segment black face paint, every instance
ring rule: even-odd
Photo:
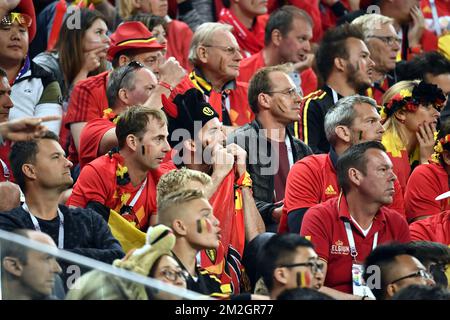
[[[363,140],[362,139],[363,132],[362,129],[359,133],[359,141]]]
[[[145,147],[143,144],[141,147],[142,155],[145,155]]]
[[[296,276],[297,287],[300,288],[302,287],[302,283],[301,274],[302,273],[298,272],[297,271]]]

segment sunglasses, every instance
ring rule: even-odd
[[[132,60],[127,66],[123,68],[123,73],[120,79],[119,83],[119,87],[120,89],[123,79],[132,71],[137,70],[145,67],[144,65],[137,61]]]
[[[21,13],[13,12],[12,12],[7,15],[4,16],[0,21],[0,25],[5,26],[10,26],[15,22],[22,26],[26,26],[28,28],[30,27],[32,23],[32,19],[29,15]]]
[[[309,262],[305,263],[301,263],[289,264],[280,265],[280,267],[291,268],[298,267],[302,266],[310,268],[310,271],[311,269],[312,273],[323,272],[324,266],[324,264],[319,262]]]

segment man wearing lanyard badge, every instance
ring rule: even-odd
[[[108,263],[112,263],[116,259],[121,258],[124,254],[118,242],[112,235],[106,223],[101,216],[92,210],[80,209],[72,209],[62,205],[58,205],[61,193],[71,186],[73,182],[70,172],[72,164],[65,156],[64,151],[58,142],[58,138],[53,132],[49,131],[41,138],[25,142],[16,142],[12,147],[10,158],[12,168],[16,181],[25,195],[25,204],[8,212],[0,213],[0,228],[9,231],[20,228],[37,230],[48,234],[60,249],[66,250]]]
[[[395,174],[392,169],[392,163],[385,152],[385,148],[380,142],[370,141],[351,146],[339,159],[337,165],[337,172],[339,184],[342,188],[341,194],[337,197],[310,208],[304,218],[300,234],[307,237],[314,245],[319,256],[325,263],[324,271],[325,277],[325,283],[321,291],[339,299],[365,299],[373,296],[369,288],[364,285],[362,279],[363,270],[362,265],[365,259],[377,245],[393,241],[404,243],[410,241],[409,229],[404,217],[384,206],[393,202]]]
[[[286,181],[289,171],[293,164],[304,157],[312,154],[311,149],[301,141],[293,137],[286,127],[299,119],[301,97],[289,75],[287,69],[281,66],[263,68],[256,72],[250,82],[248,91],[249,103],[256,116],[254,121],[236,130],[228,136],[228,142],[238,144],[248,153],[247,169],[253,182],[253,193],[256,205],[265,223],[267,231],[276,232],[282,210]]]

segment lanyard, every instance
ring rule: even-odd
[[[140,197],[144,188],[145,188],[147,180],[147,176],[137,192],[132,200],[129,204],[130,207],[133,208],[137,201]]]
[[[57,211],[59,218],[59,222],[58,243],[58,248],[63,250],[64,246],[64,217],[59,208],[58,207]],[[41,229],[39,223],[37,219],[30,211],[26,203],[25,202],[22,206],[22,207],[25,211],[29,213],[29,215],[33,223],[35,230],[41,232]]]
[[[287,152],[289,164],[289,166],[291,169],[294,163],[294,159],[293,157],[292,146],[290,140],[287,134],[286,133],[285,141]]]
[[[357,252],[355,243],[353,235],[351,228],[351,226],[349,222],[344,222],[348,240],[350,248],[350,254],[355,261],[358,254]],[[378,233],[377,231],[374,235],[373,245],[372,246],[372,250],[374,250],[376,248],[378,239]]]

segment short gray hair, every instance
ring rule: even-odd
[[[193,36],[189,50],[189,54],[188,58],[191,63],[195,66],[198,61],[197,48],[201,45],[206,44],[210,44],[214,38],[216,32],[222,31],[225,32],[232,32],[233,28],[231,25],[213,22],[208,22],[200,25],[196,30]]]
[[[354,25],[360,26],[363,32],[365,38],[373,34],[373,30],[375,30],[381,26],[382,25],[386,24],[390,24],[394,25],[394,19],[391,18],[383,15],[377,14],[373,13],[375,14],[366,14],[359,17],[354,20],[353,20],[351,24]]]
[[[106,94],[108,102],[108,107],[113,108],[115,107],[116,102],[118,98],[118,93],[121,88],[124,88],[128,90],[135,90],[135,72],[143,67],[138,66],[132,67],[128,65],[125,65],[113,70],[111,73],[107,82]],[[132,70],[129,69],[132,68]]]
[[[340,125],[351,127],[353,122],[356,117],[356,113],[354,107],[356,105],[365,103],[370,105],[375,108],[377,108],[377,104],[375,100],[366,96],[356,95],[346,97],[342,98],[336,102],[336,103],[333,107],[329,109],[325,117],[324,126],[326,137],[331,146],[335,146],[338,138],[335,131],[335,128]]]

